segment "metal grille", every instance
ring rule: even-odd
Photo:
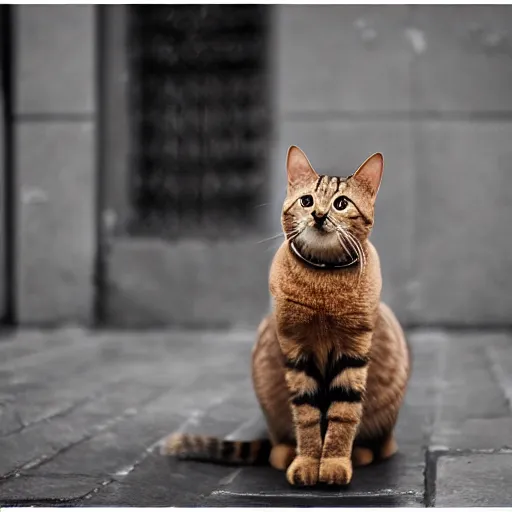
[[[136,213],[131,232],[176,237],[194,235],[221,237],[256,228],[265,184],[265,171],[269,126],[266,65],[266,31],[267,7],[257,5],[159,5],[155,6],[130,6],[129,19],[130,113],[132,129],[132,197]]]

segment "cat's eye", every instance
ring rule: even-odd
[[[345,210],[348,206],[348,202],[347,198],[343,196],[339,196],[334,202],[333,205],[336,210],[341,211]]]
[[[313,202],[313,197],[310,195],[305,195],[300,198],[300,202],[302,207],[307,208],[312,206],[314,201]]]

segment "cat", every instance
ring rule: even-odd
[[[410,351],[400,324],[390,308],[380,301],[382,281],[378,253],[368,238],[374,223],[374,205],[381,182],[384,163],[381,153],[372,154],[351,176],[344,178],[317,174],[305,154],[297,146],[291,146],[286,161],[288,184],[282,214],[282,224],[285,240],[276,252],[270,270],[269,287],[273,300],[273,311],[261,321],[252,355],[252,376],[254,389],[268,426],[268,440],[241,442],[184,434],[171,435],[163,445],[163,453],[188,458],[238,464],[248,464],[269,461],[274,468],[285,471],[288,483],[298,486],[311,486],[318,483],[345,485],[352,480],[353,466],[364,466],[376,459],[387,459],[397,451],[394,429],[410,376],[411,364]]]

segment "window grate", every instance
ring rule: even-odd
[[[129,6],[128,51],[130,78],[130,113],[132,132],[131,156],[132,196],[135,214],[130,230],[136,234],[151,234],[168,237],[201,236],[224,237],[258,228],[261,211],[257,206],[264,201],[266,155],[268,151],[269,120],[266,66],[267,7],[258,5],[243,6],[231,5]]]

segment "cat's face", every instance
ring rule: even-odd
[[[287,196],[283,205],[282,223],[285,234],[291,245],[292,249],[309,262],[320,265],[343,265],[352,263],[356,258],[364,260],[361,244],[369,235],[374,221],[374,204],[382,177],[383,165],[382,155],[378,153],[367,159],[353,175],[347,178],[320,175],[315,172],[305,154],[295,145],[288,150],[287,162],[288,184]]]

